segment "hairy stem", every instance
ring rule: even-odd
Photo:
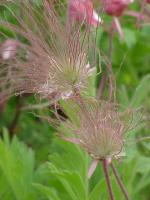
[[[113,85],[111,76],[112,72],[112,68],[111,64],[112,58],[113,42],[113,37],[114,33],[113,32],[113,28],[111,24],[109,31],[109,39],[108,50],[108,54],[107,56],[109,64],[104,63],[106,64],[106,68],[108,68],[103,72],[101,80],[99,85],[97,97],[98,99],[102,99],[104,90],[105,90],[106,82],[107,82],[107,78],[109,78],[110,89],[109,93],[109,97],[111,100],[112,96],[112,89]]]
[[[7,101],[3,100],[5,101],[1,101],[1,98],[0,101],[0,119],[2,117],[6,104]]]
[[[103,169],[105,177],[106,182],[109,195],[110,199],[111,200],[116,200],[114,198],[114,194],[113,193],[111,184],[109,175],[108,170],[108,163],[106,159],[103,159],[102,162]]]
[[[13,136],[15,133],[15,129],[17,125],[21,112],[21,109],[22,103],[20,95],[18,98],[17,96],[17,103],[15,113],[15,115],[9,127],[9,132],[11,137],[13,137]]]
[[[124,195],[124,196],[126,200],[130,200],[128,193],[125,187],[124,186],[124,185],[121,179],[115,166],[112,161],[111,163],[111,167],[114,175],[121,190]]]
[[[106,72],[103,72],[103,73],[99,86],[97,96],[98,99],[102,99],[103,95],[103,93],[107,79],[107,75]]]

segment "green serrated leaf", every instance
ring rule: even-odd
[[[50,200],[60,200],[60,199],[56,191],[52,188],[45,186],[44,186],[40,184],[34,183],[33,185],[40,193],[40,194]]]
[[[4,138],[4,140],[0,139],[0,185],[3,185],[3,190],[0,191],[0,197],[4,196],[3,197],[4,200],[7,195],[6,199],[9,200],[24,200],[35,199],[34,191],[31,185],[33,180],[34,158],[33,152],[27,148],[24,144],[20,143],[17,138],[13,138],[12,142],[9,142],[9,138],[7,133],[5,129]]]

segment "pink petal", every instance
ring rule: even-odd
[[[117,31],[119,34],[121,40],[125,39],[124,38],[124,33],[122,29],[118,18],[116,17],[113,18],[114,20],[115,27]]]
[[[69,17],[68,15],[70,23],[74,22],[75,21],[81,22],[81,23],[85,21],[86,19],[86,21],[89,25],[98,26],[98,25],[101,21],[100,17],[98,17],[98,14],[94,11],[92,1],[90,0],[69,0],[69,8],[68,6]]]
[[[132,0],[103,0],[103,4],[105,11],[108,15],[117,16],[121,16],[126,8],[127,8],[128,5],[134,1]]]
[[[88,178],[90,178],[93,174],[98,164],[99,160],[93,160],[90,166],[88,173]]]

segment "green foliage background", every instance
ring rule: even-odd
[[[32,113],[28,111],[22,111],[15,129],[15,136],[10,140],[8,129],[14,117],[18,97],[13,97],[7,104],[3,114],[0,119],[1,136],[0,143],[0,200],[97,200],[108,199],[108,196],[103,174],[100,164],[89,182],[87,178],[87,172],[91,161],[88,155],[77,146],[63,141],[55,136],[55,130],[45,120],[39,119]],[[135,108],[143,106],[148,114],[150,110],[150,26],[144,26],[139,30],[135,25],[135,20],[125,16],[122,21],[122,24],[125,35],[125,41],[120,41],[116,33],[113,44],[112,65],[117,81],[117,97],[121,105],[126,106],[131,105]],[[137,144],[134,142],[137,137],[149,136],[149,120],[147,123],[142,125],[130,133],[129,137],[132,142],[126,148],[126,155],[120,162],[116,161],[116,165],[120,173],[121,177],[129,192],[132,200],[150,200],[150,141],[143,141]],[[98,46],[107,54],[108,50],[108,35],[100,28],[98,32],[99,41]],[[110,169],[111,178],[116,199],[117,200],[123,199],[122,195],[116,184],[115,180]],[[12,18],[9,13],[4,7],[0,7],[0,18],[5,19],[14,23]],[[95,76],[90,81],[90,90],[91,94],[95,94]],[[33,101],[32,97],[24,99],[25,104]],[[11,32],[6,32],[8,36],[12,36]],[[39,6],[42,1],[35,1]],[[106,69],[102,65],[102,72]],[[5,40],[1,36],[0,41]],[[132,8],[137,8],[134,4]],[[4,31],[0,26],[0,31]],[[101,75],[97,78],[102,78]],[[11,9],[15,9],[10,6]],[[109,24],[109,19],[107,19]]]

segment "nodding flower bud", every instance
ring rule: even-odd
[[[0,46],[0,55],[2,59],[7,60],[14,58],[16,56],[18,45],[19,47],[19,41],[14,39],[8,39],[4,41]]]
[[[128,110],[123,112],[119,111],[118,105],[105,101],[98,101],[94,99],[86,100],[81,99],[76,100],[72,100],[67,101],[67,114],[69,117],[69,111],[68,107],[70,106],[71,117],[67,119],[69,120],[62,122],[62,128],[60,132],[64,135],[61,137],[67,141],[78,144],[84,149],[95,159],[104,159],[108,158],[117,157],[123,155],[123,149],[125,138],[125,133],[130,130],[133,126],[133,112]],[[73,115],[74,113],[78,113],[78,115]],[[73,116],[76,118],[71,118]]]
[[[86,22],[90,25],[95,26],[97,27],[101,21],[101,19],[93,8],[93,5],[91,0],[69,0],[68,11],[69,17],[68,15],[70,23],[74,22],[75,21],[81,22],[81,23],[85,21]]]
[[[145,1],[149,4],[150,4],[150,0]]]
[[[134,1],[135,0],[102,0],[103,6],[105,11],[108,15],[117,16],[121,16],[126,8],[127,8],[128,5]]]

